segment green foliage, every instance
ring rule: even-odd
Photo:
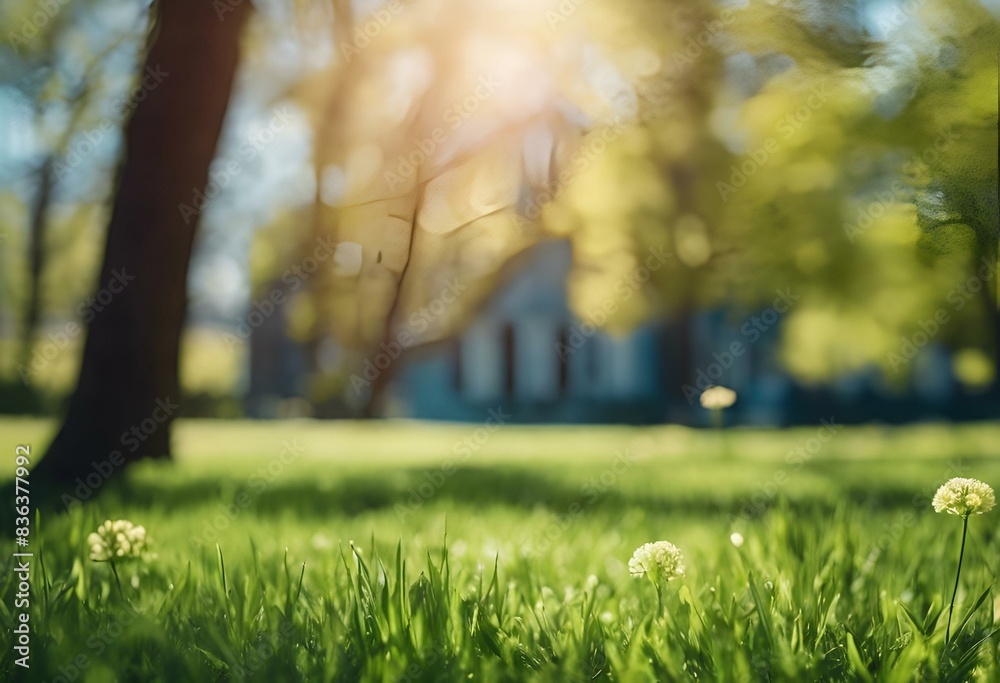
[[[675,34],[645,42],[660,55],[663,67],[656,77],[677,85],[666,99],[645,100],[645,118],[578,174],[546,216],[551,229],[572,238],[578,267],[571,282],[574,306],[584,316],[615,296],[614,283],[640,270],[647,251],[665,245],[674,257],[654,274],[645,296],[623,301],[609,326],[625,329],[647,316],[719,305],[752,311],[770,304],[776,288],[788,287],[802,296],[783,329],[785,366],[803,379],[820,380],[873,365],[898,382],[907,372],[891,361],[901,341],[940,311],[950,318],[935,342],[992,353],[992,319],[997,305],[996,261],[998,253],[996,63],[998,19],[976,0],[944,0],[915,4],[878,21],[884,37],[861,27],[862,3],[766,2],[762,0],[719,11],[690,12],[695,21],[669,23]],[[954,293],[972,280],[977,294],[959,298]]]

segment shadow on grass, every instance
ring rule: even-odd
[[[315,480],[278,476],[274,481],[191,478],[183,480],[136,478],[111,484],[105,493],[109,504],[120,503],[132,508],[158,508],[172,510],[247,500],[257,515],[283,515],[293,511],[300,517],[320,519],[392,510],[403,518],[429,505],[472,508],[507,507],[524,511],[545,510],[562,514],[576,504],[586,513],[599,511],[614,514],[638,508],[652,514],[711,515],[738,515],[749,507],[755,515],[785,499],[791,509],[831,511],[844,502],[876,510],[912,509],[916,503],[932,493],[943,473],[944,463],[922,464],[902,480],[871,476],[882,463],[877,458],[855,464],[811,463],[797,472],[789,472],[784,486],[771,486],[775,470],[751,468],[745,481],[724,486],[714,486],[712,472],[689,466],[676,475],[645,463],[642,469],[611,480],[606,469],[564,475],[549,470],[520,466],[459,467],[449,472],[417,468],[323,479],[329,473],[318,469]],[[970,470],[995,461],[986,457],[966,457],[962,464]],[[898,460],[884,463],[899,465]]]

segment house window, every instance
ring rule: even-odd
[[[461,337],[461,343],[455,346],[456,359],[454,369],[449,378],[459,387],[462,395],[473,401],[494,401],[504,395],[506,382],[504,330],[503,326],[490,323],[480,323],[471,325]]]
[[[515,387],[515,373],[516,369],[515,362],[515,332],[513,324],[508,322],[504,325],[503,330],[504,378],[504,394],[509,397],[514,397]]]
[[[598,388],[601,386],[602,376],[601,354],[604,338],[599,332],[593,336],[589,338],[582,348],[587,386],[591,388]]]
[[[569,336],[567,327],[563,327],[559,329],[558,335],[557,356],[559,360],[558,367],[558,395],[563,396],[568,395],[569,375]]]
[[[458,336],[454,341],[451,347],[453,372],[453,389],[456,394],[462,394],[463,388],[462,338]]]

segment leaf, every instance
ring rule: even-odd
[[[959,626],[952,635],[953,639],[957,640],[959,635],[968,624],[975,613],[981,606],[990,594],[992,589],[992,584],[983,593],[978,599],[972,608],[968,612]]]
[[[220,568],[221,580],[222,585],[227,602],[229,599],[229,594],[223,554],[221,547],[218,543],[216,545]]]
[[[863,662],[854,637],[850,631],[847,631],[846,638],[846,646],[847,656],[853,672],[866,681],[872,681],[873,679],[868,669]]]
[[[755,583],[752,570],[748,577],[750,591],[762,623],[765,637],[767,641],[769,650],[772,649],[774,644],[772,635],[773,629],[769,608],[765,606],[765,604]]]
[[[911,624],[918,632],[923,633],[923,622],[915,615],[911,611],[903,602],[897,600],[897,603],[908,620]]]

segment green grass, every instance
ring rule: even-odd
[[[464,458],[464,438],[477,438],[475,425],[286,422],[268,423],[189,421],[178,424],[176,464],[145,465],[67,514],[44,513],[33,529],[31,680],[99,681],[610,680],[633,681],[1000,680],[1000,601],[991,587],[1000,568],[999,510],[971,520],[952,643],[946,650],[944,634],[962,526],[958,517],[934,514],[928,503],[936,487],[951,476],[970,476],[1000,485],[1000,425],[844,428],[823,444],[817,428],[728,431],[725,435],[677,428],[500,428]],[[119,595],[109,565],[86,560],[86,536],[106,518],[126,518],[147,527],[157,556],[119,567],[124,597]],[[664,538],[684,550],[688,575],[665,586],[662,613],[652,584],[630,578],[626,564],[636,546]],[[16,443],[32,443],[37,457],[50,433],[50,423],[11,420],[0,423],[0,446],[11,464]],[[14,581],[4,574],[0,631],[12,632]],[[16,680],[13,651],[3,648],[0,678]],[[729,542],[733,530],[746,537],[741,549]],[[819,445],[799,461],[790,453]]]

